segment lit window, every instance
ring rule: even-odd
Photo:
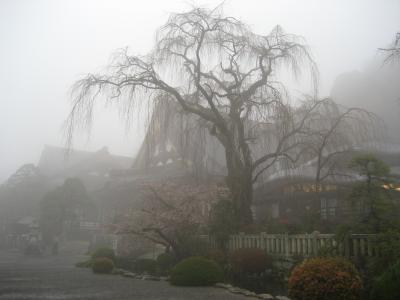
[[[327,199],[323,198],[321,198],[321,218],[323,219],[327,219]]]

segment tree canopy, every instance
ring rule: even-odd
[[[64,227],[66,222],[72,224],[80,220],[76,210],[83,210],[88,207],[93,208],[89,203],[89,197],[82,181],[77,178],[69,178],[65,180],[64,184],[46,193],[43,199],[40,203],[40,224],[45,242],[51,242],[54,236],[58,236],[64,232]]]
[[[385,56],[384,58],[384,62],[385,64],[388,63],[398,62],[400,59],[400,32],[397,32],[395,36],[395,38],[389,47],[385,48],[380,48],[379,50],[383,52]]]
[[[150,111],[157,113],[163,110],[155,109],[162,103],[165,108],[171,104],[183,114],[192,114],[223,147],[227,172],[226,181],[231,193],[235,214],[239,223],[246,224],[253,222],[251,208],[254,182],[266,171],[278,163],[281,168],[295,163],[304,152],[309,122],[323,104],[336,105],[330,99],[316,100],[318,72],[309,50],[303,38],[286,32],[278,25],[267,35],[256,34],[245,24],[236,18],[223,16],[220,7],[213,10],[195,8],[187,12],[171,14],[166,24],[158,30],[155,46],[146,56],[131,55],[126,48],[116,53],[108,69],[101,74],[89,74],[74,84],[72,106],[67,125],[68,142],[72,142],[74,131],[77,127],[91,125],[94,104],[104,95],[107,103],[116,103],[129,121],[132,111],[141,107],[150,107]],[[299,76],[307,70],[312,83],[314,94],[299,107],[292,106],[287,87],[282,80],[281,73],[282,67],[295,77]],[[183,134],[184,139],[190,135]]]

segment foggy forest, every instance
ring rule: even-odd
[[[97,299],[209,299],[342,300],[399,300],[400,294],[400,2],[396,0],[326,0],[179,1],[93,0],[3,0],[0,4],[0,299]]]

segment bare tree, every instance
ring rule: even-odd
[[[316,67],[303,40],[297,36],[285,33],[278,25],[267,35],[256,34],[240,21],[231,17],[224,17],[217,8],[211,11],[204,9],[196,8],[188,12],[172,14],[166,24],[158,31],[155,49],[146,56],[129,55],[126,49],[117,52],[108,70],[103,74],[90,74],[75,83],[72,107],[68,120],[68,142],[72,141],[74,129],[82,125],[91,125],[93,107],[99,95],[106,95],[108,101],[117,103],[127,116],[138,105],[145,103],[152,104],[162,101],[174,103],[184,112],[197,116],[224,148],[227,171],[227,182],[239,223],[246,224],[252,222],[251,207],[254,182],[267,170],[278,161],[285,160],[292,163],[297,161],[301,149],[303,130],[307,120],[324,100],[302,106],[303,112],[300,118],[289,104],[285,85],[279,80],[278,71],[283,67],[287,67],[296,77],[303,70],[309,70],[315,86],[317,79]]]
[[[316,191],[320,191],[322,182],[327,179],[332,180],[349,176],[346,171],[347,167],[346,157],[351,153],[361,147],[364,149],[373,149],[378,141],[384,137],[383,133],[378,130],[383,127],[381,122],[377,116],[370,112],[357,107],[345,108],[339,106],[331,100],[327,100],[323,105],[320,105],[313,118],[309,120],[308,145],[310,150],[308,154],[311,159],[315,159],[315,181]]]
[[[379,48],[380,51],[383,52],[384,56],[383,65],[392,64],[400,62],[400,32],[397,32],[394,40],[391,45],[387,48]],[[400,105],[400,97],[398,97],[397,100]]]
[[[387,48],[379,48],[379,50],[383,52],[385,54],[384,63],[385,64],[394,62],[400,59],[400,32],[397,32],[394,40],[391,45]]]

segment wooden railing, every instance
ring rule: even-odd
[[[379,254],[374,244],[374,235],[364,234],[354,234],[350,235],[342,241],[337,241],[334,234],[322,234],[315,232],[311,234],[268,234],[264,233],[256,234],[246,234],[242,233],[231,236],[226,247],[231,251],[242,248],[259,248],[265,250],[268,254],[273,255],[286,257],[297,256],[309,257],[319,255],[325,252],[329,252],[333,254],[347,257],[370,256],[376,256]],[[216,243],[211,237],[209,241],[212,247],[217,247]]]

